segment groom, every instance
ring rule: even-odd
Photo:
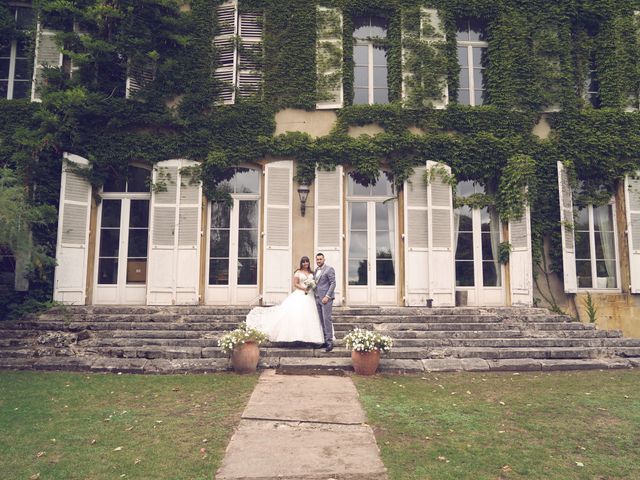
[[[321,252],[316,255],[317,268],[315,271],[315,283],[316,281],[315,296],[316,304],[322,327],[324,334],[325,344],[324,342],[325,351],[329,352],[333,350],[333,339],[332,308],[334,297],[334,292],[336,287],[335,272],[334,268],[325,264],[325,257]]]

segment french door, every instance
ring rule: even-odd
[[[397,230],[396,221],[396,200],[387,201],[381,200],[348,200],[348,254],[347,261],[348,279],[347,300],[350,305],[393,305],[397,304],[396,269],[396,234]]]
[[[463,206],[456,209],[454,217],[457,228],[457,242],[455,255],[456,275],[456,290],[458,298],[463,298],[462,304],[477,306],[482,305],[505,305],[505,298],[503,284],[503,266],[499,263],[498,251],[501,240],[501,229],[500,220],[495,207],[473,208]]]
[[[229,305],[244,305],[254,303],[258,297],[259,233],[259,196],[234,196],[232,203],[212,202],[210,210],[208,255],[206,303],[210,304]]]
[[[99,304],[144,304],[146,300],[147,266],[149,226],[149,194],[126,194],[119,196],[105,194],[99,207],[95,286],[94,303]]]

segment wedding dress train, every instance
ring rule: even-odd
[[[306,295],[303,290],[295,289],[281,304],[270,307],[256,307],[251,310],[246,318],[247,325],[266,333],[272,342],[292,342],[296,341],[321,344],[325,341],[316,305],[314,293],[311,289]],[[307,278],[312,278],[298,271],[297,274],[301,284]]]

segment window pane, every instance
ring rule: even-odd
[[[460,41],[469,41],[469,25],[468,18],[464,17],[462,18],[456,18],[456,39]]]
[[[478,18],[473,18],[469,18],[469,39],[472,41],[486,41],[486,25],[484,21]]]
[[[374,196],[393,196],[393,185],[392,181],[387,172],[381,172],[374,186],[372,184],[371,193]]]
[[[353,104],[368,104],[369,102],[368,93],[368,89],[364,88],[354,88],[354,99]]]
[[[349,226],[351,230],[367,230],[367,204],[359,202],[357,203],[353,202],[349,204]]]
[[[354,87],[367,87],[369,83],[369,70],[366,66],[364,67],[354,67]]]
[[[258,260],[254,259],[243,258],[238,260],[237,285],[257,285],[257,261]]]
[[[222,257],[226,258],[229,257],[229,230],[211,230],[210,249],[210,257]]]
[[[486,53],[487,49],[480,47],[472,47],[472,52],[473,68],[481,68],[485,67],[486,57]]]
[[[469,73],[469,69],[467,68],[461,68],[460,70],[459,81],[461,90],[462,89],[467,89],[468,91],[470,84]]]
[[[16,56],[19,58],[25,58],[29,56],[29,54],[30,44],[28,40],[24,39],[21,39],[16,41]]]
[[[238,168],[235,175],[236,187],[236,193],[250,193],[257,194],[259,193],[260,179],[260,173],[257,169]]]
[[[29,63],[27,59],[17,59],[15,62],[15,68],[14,79],[25,80],[29,78]]]
[[[258,208],[257,201],[239,201],[239,228],[258,229]]]
[[[148,227],[149,221],[149,200],[131,200],[131,207],[129,227],[137,227],[144,228]]]
[[[458,217],[458,232],[472,232],[472,209],[468,206],[463,206],[456,209],[456,214]]]
[[[357,259],[358,258],[367,258],[367,232],[356,231],[351,233],[349,241],[349,257]]]
[[[29,95],[31,83],[30,81],[14,81],[13,95],[13,99],[27,98]]]
[[[458,92],[458,103],[462,105],[470,105],[470,101],[469,90],[461,89]]]
[[[368,267],[367,260],[349,260],[348,264],[348,273],[349,285],[367,285],[367,273]]]
[[[499,240],[499,232],[482,232],[481,236],[482,242],[482,256],[483,260],[497,260]]]
[[[128,192],[150,192],[150,171],[146,169],[134,166],[130,166],[128,170]]]
[[[392,259],[393,237],[393,232],[376,232],[376,258]]]
[[[112,258],[106,259],[99,259],[98,274],[98,284],[108,285],[112,285],[117,283],[118,266],[118,259]]]
[[[488,287],[495,287],[501,285],[500,278],[500,268],[498,262],[484,261],[482,262],[483,268],[483,286]]]
[[[103,200],[102,205],[102,216],[101,227],[113,227],[117,228],[120,226],[121,200]]]
[[[579,232],[575,231],[575,251],[576,259],[581,259],[585,260],[590,259],[590,237],[588,232]]]
[[[1,81],[0,79],[0,98],[5,98],[6,100],[8,93],[8,82],[6,81]]]
[[[468,48],[465,46],[459,46],[458,49],[458,57],[459,65],[462,67],[468,67]]]
[[[574,227],[576,231],[589,231],[589,210],[590,209],[586,208],[576,210],[576,216],[574,220]],[[571,218],[566,220],[571,221]]]
[[[128,252],[128,258],[147,258],[148,229],[133,229],[129,231]]]
[[[481,90],[475,90],[474,93],[474,106],[479,106],[484,104],[486,100],[486,96],[485,91]]]
[[[126,280],[128,284],[142,284],[146,283],[146,268],[147,264],[146,259],[137,259],[133,260],[127,260],[127,276]]]
[[[387,34],[388,27],[388,23],[386,18],[373,16],[371,19],[371,25],[370,36],[378,38],[386,38]]]
[[[103,187],[103,192],[125,192],[126,184],[126,179],[118,175],[114,174],[109,174],[105,180]]]
[[[228,259],[210,259],[209,278],[209,285],[228,285]]]
[[[474,67],[473,72],[474,86],[475,90],[482,90],[484,87],[484,70],[475,68]]]
[[[371,36],[370,21],[370,17],[366,16],[359,16],[354,18],[354,28],[353,37],[360,39],[365,39]]]
[[[387,88],[388,84],[387,79],[387,67],[374,67],[373,73],[374,75],[373,84],[375,88]]]
[[[10,60],[8,59],[0,59],[0,79],[8,79],[9,73]]]
[[[240,230],[238,233],[238,257],[257,257],[258,249],[258,237],[257,230]]]
[[[230,224],[230,207],[226,204],[220,202],[216,202],[212,204],[211,217],[211,223],[212,227],[221,228],[229,228]]]
[[[616,265],[615,261],[596,261],[597,281],[597,288],[617,288],[616,275]]]
[[[576,270],[579,288],[592,288],[592,281],[591,262],[587,260],[588,261],[576,261]]]
[[[349,174],[348,181],[348,194],[355,196],[369,196],[370,188],[359,183],[353,178],[352,174]],[[359,203],[355,203],[351,205],[364,205]]]
[[[388,90],[389,89],[380,89],[376,88],[375,90],[374,88],[374,104],[385,104],[389,103]]]
[[[387,49],[383,47],[373,46],[373,66],[387,66]]]
[[[595,231],[600,231],[613,232],[612,210],[611,205],[602,205],[604,206],[595,207],[593,208],[594,222],[594,227]]]
[[[460,197],[465,197],[469,196],[475,192],[474,183],[476,183],[472,181],[469,180],[465,181],[461,181],[457,183],[456,190],[456,195]]]
[[[119,251],[120,229],[101,229],[100,246],[99,257],[118,257]]]
[[[473,260],[473,237],[472,233],[459,233],[458,238],[455,255],[456,260]]]
[[[369,61],[368,55],[369,47],[368,45],[354,45],[354,63],[357,65],[368,65]]]
[[[596,259],[615,260],[615,241],[613,232],[595,232],[595,249]]]
[[[456,261],[456,286],[475,286],[474,275],[474,263],[470,261]]]
[[[395,276],[394,265],[392,260],[376,260],[376,285],[395,285]]]

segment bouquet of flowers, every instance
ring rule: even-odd
[[[378,350],[383,353],[387,353],[391,350],[393,343],[391,337],[382,335],[376,332],[371,331],[359,328],[356,328],[347,334],[344,338],[345,345],[348,350],[352,350],[360,352],[370,352],[374,350]]]
[[[316,287],[316,283],[313,277],[308,277],[302,282],[306,289],[305,292],[305,296],[311,290],[315,289]]]

